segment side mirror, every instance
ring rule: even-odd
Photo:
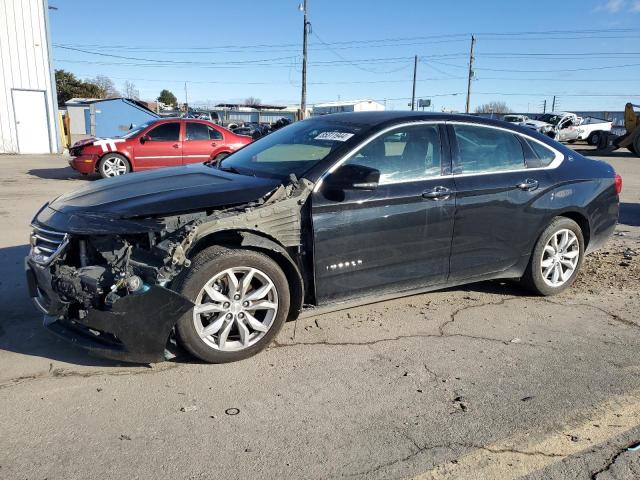
[[[151,139],[150,138],[150,137],[146,134],[140,137],[140,143],[143,144]]]
[[[326,188],[333,190],[374,190],[378,187],[380,176],[380,171],[376,169],[360,165],[347,164],[340,167],[326,177],[323,182]]]

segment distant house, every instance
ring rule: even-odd
[[[71,143],[90,136],[99,137],[111,137],[123,135],[133,126],[138,125],[160,117],[142,102],[132,99],[122,98],[100,99],[89,99],[75,98],[70,100],[65,104],[69,118],[70,127]]]
[[[328,102],[314,105],[312,109],[312,115],[315,116],[334,113],[368,111],[381,111],[385,110],[384,105],[373,100],[368,100],[351,100]]]

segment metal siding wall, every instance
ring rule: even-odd
[[[50,145],[51,151],[58,151],[58,146],[56,112],[57,108],[53,93],[49,63],[49,48],[45,16],[47,12],[45,8],[46,0],[1,0],[0,6],[0,152],[14,153],[18,151],[12,95],[12,89],[40,90],[45,92]]]

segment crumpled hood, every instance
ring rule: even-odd
[[[552,126],[549,123],[536,120],[527,120],[527,121],[520,124],[520,125],[531,128],[538,129],[539,129],[546,126]]]
[[[86,213],[93,216],[102,214],[112,218],[139,218],[172,215],[246,203],[257,200],[278,186],[278,180],[233,174],[200,163],[182,167],[160,169],[147,172],[136,173],[92,182],[86,186],[61,196],[49,204],[49,208],[61,213],[81,215]]]

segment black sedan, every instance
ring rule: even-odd
[[[518,279],[535,294],[554,295],[573,284],[586,254],[602,246],[617,223],[621,179],[608,164],[589,159],[536,132],[502,122],[467,116],[396,112],[378,112],[329,115],[297,122],[249,145],[215,165],[203,164],[153,171],[98,181],[44,205],[33,220],[32,249],[25,262],[31,296],[45,315],[46,327],[98,355],[137,362],[159,362],[178,343],[205,362],[227,362],[249,357],[267,346],[287,319],[295,319],[302,311],[319,312],[478,281],[501,278]]]

